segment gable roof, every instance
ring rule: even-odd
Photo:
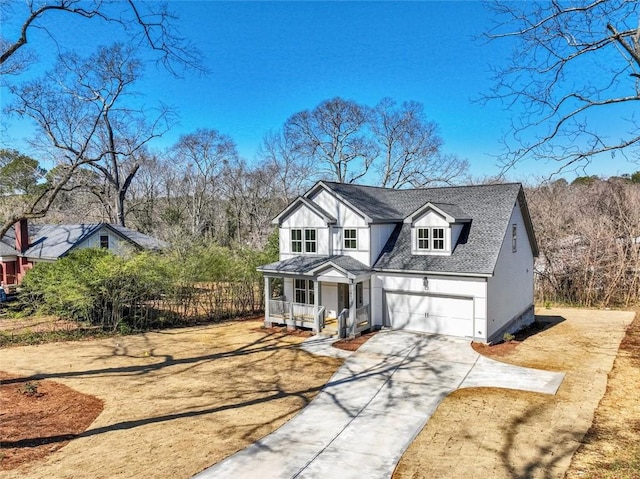
[[[336,223],[337,220],[322,208],[308,199],[300,196],[293,201],[280,213],[272,220],[272,224],[281,224],[282,220],[287,217],[297,209],[301,205],[306,206],[319,216],[327,223]]]
[[[427,202],[427,203],[405,218],[404,222],[412,223],[416,219],[423,215],[427,210],[431,210],[435,211],[441,215],[450,223],[466,222],[471,221],[471,217],[457,205],[445,203],[437,203]]]
[[[508,229],[514,205],[520,205],[533,254],[537,256],[538,250],[521,184],[486,185],[423,189],[414,191],[424,199],[436,204],[454,204],[471,217],[471,222],[466,224],[451,256],[419,255],[411,255],[411,225],[407,223],[397,226],[374,265],[374,270],[385,271],[410,271],[419,272],[492,275],[494,271],[498,256]]]
[[[21,254],[16,251],[14,247],[8,246],[15,243],[15,230],[11,229],[0,242],[0,251],[4,251],[5,246],[14,252],[5,255],[17,255],[31,258],[48,259],[56,259],[67,254],[76,246],[89,237],[103,228],[110,230],[117,236],[139,248],[146,249],[161,249],[167,246],[165,242],[139,232],[121,226],[104,223],[95,224],[64,224],[60,225],[48,224],[29,224],[29,231],[30,243],[28,248]]]
[[[258,271],[265,273],[279,273],[304,274],[313,275],[325,268],[334,267],[344,273],[346,277],[356,277],[371,273],[371,269],[357,260],[347,255],[308,255],[300,255],[288,259],[264,265],[258,268]]]

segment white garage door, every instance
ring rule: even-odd
[[[390,326],[394,329],[433,333],[463,337],[471,337],[473,333],[473,298],[462,298],[446,296],[386,292],[387,313]]]

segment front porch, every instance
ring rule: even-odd
[[[336,335],[341,338],[358,336],[364,331],[371,329],[371,324],[369,308],[369,303],[355,309],[355,321],[351,320],[350,308],[344,308],[337,316],[328,316],[326,306],[320,306],[317,310],[315,305],[311,305],[286,301],[279,299],[270,299],[268,308],[269,314],[265,313],[265,325],[279,324],[291,327],[312,329],[314,332],[331,335]]]
[[[265,275],[265,325],[269,327],[275,324],[285,325],[294,328],[308,328],[317,334],[323,334],[341,337],[355,337],[372,327],[370,304],[370,269],[348,256],[339,257],[297,257],[264,266],[259,269]]]

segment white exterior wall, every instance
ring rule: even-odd
[[[520,207],[516,204],[512,213],[503,241],[493,277],[488,279],[488,291],[490,299],[488,305],[488,339],[511,320],[533,304],[533,255],[526,231]],[[511,233],[513,224],[517,224],[517,253],[512,253]]]
[[[411,232],[411,242],[412,254],[423,255],[451,255],[452,235],[450,225],[444,217],[432,210],[428,210],[426,213],[413,222]],[[422,251],[417,249],[417,228],[424,228],[427,227],[435,227],[444,228],[445,238],[445,251]]]
[[[473,278],[438,276],[428,276],[428,290],[424,289],[423,281],[424,275],[377,274],[372,276],[372,318],[373,324],[380,326],[386,325],[387,320],[384,316],[385,307],[383,301],[384,291],[400,291],[410,293],[426,293],[438,295],[446,295],[472,298],[474,303],[474,337],[479,340],[487,340],[487,283],[485,278]]]
[[[288,258],[299,255],[300,253],[291,254],[291,237],[290,233],[291,229],[316,229],[316,253],[304,253],[304,231],[302,236],[303,244],[303,254],[309,254],[326,255],[330,254],[329,228],[321,217],[307,207],[302,205],[282,221],[279,232],[280,261]]]
[[[370,235],[371,239],[370,244],[370,257],[367,263],[362,262],[369,266],[373,265],[378,258],[381,252],[395,228],[397,224],[393,223],[394,224],[374,224],[370,225]]]
[[[106,227],[102,227],[84,240],[76,245],[73,249],[94,248],[100,248],[100,236],[109,236],[109,250],[116,252],[133,247],[129,242],[125,240],[120,236],[115,234]]]
[[[346,205],[324,189],[322,189],[311,198],[312,201],[337,220],[337,226],[342,227],[366,227],[368,226],[363,218]]]
[[[451,227],[451,240],[452,250],[454,249],[458,242],[459,237],[462,232],[464,225],[462,224],[452,224]]]
[[[348,255],[368,266],[370,266],[369,259],[370,243],[369,232],[369,228],[365,227],[345,226],[345,228],[339,227],[331,227],[331,238],[332,254],[343,255]],[[356,229],[356,249],[344,249],[344,228],[351,229]]]

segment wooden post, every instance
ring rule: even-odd
[[[271,278],[265,275],[265,288],[264,292],[265,302],[265,322],[264,320],[265,327],[269,328],[273,325],[270,318],[270,310],[271,288]]]
[[[319,335],[320,331],[320,327],[321,329],[319,311],[320,307],[319,303],[320,299],[320,281],[314,281],[314,317],[315,315],[314,322],[314,332]]]
[[[355,285],[352,279],[349,285],[349,318],[350,332],[349,336],[354,339],[356,332],[356,318]]]

